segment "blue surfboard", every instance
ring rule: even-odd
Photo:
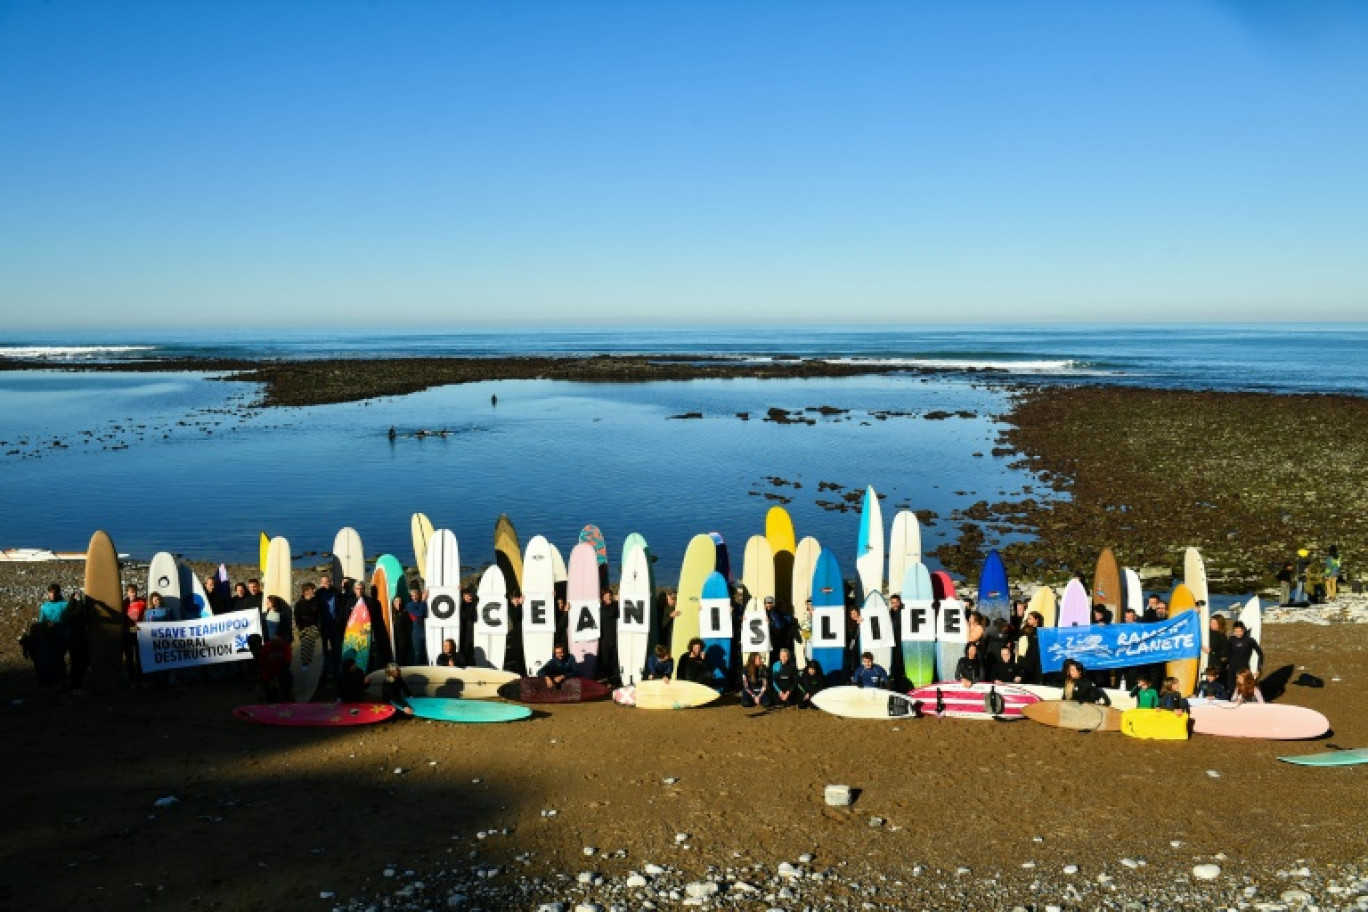
[[[977,608],[987,619],[1010,619],[1011,601],[1006,569],[997,550],[991,550],[987,556],[980,573]]]
[[[702,591],[700,605],[700,635],[704,641],[704,652],[708,667],[712,675],[711,685],[725,691],[730,679],[732,645],[735,633],[730,602],[730,587],[724,575],[719,572],[712,572],[705,580]]]
[[[416,718],[463,723],[490,723],[514,721],[526,718],[532,714],[532,710],[526,706],[465,699],[416,697],[408,700]]]
[[[822,548],[815,566],[811,593],[812,607],[812,631],[808,642],[810,654],[821,666],[826,684],[832,685],[845,683],[844,655],[845,647],[845,608],[844,585],[838,560],[831,550]]]

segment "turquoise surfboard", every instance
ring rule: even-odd
[[[1368,763],[1368,748],[1331,751],[1319,754],[1279,757],[1281,761],[1298,765],[1323,767],[1346,766]]]
[[[832,685],[844,683],[846,676],[844,666],[845,636],[845,600],[844,585],[838,560],[830,550],[823,548],[815,566],[811,593],[812,607],[812,630],[808,645],[811,657],[820,664],[826,683]]]
[[[705,659],[712,676],[712,686],[724,691],[730,682],[733,637],[735,632],[731,617],[730,586],[722,573],[715,571],[706,578],[702,591],[700,615],[700,628],[703,635]],[[719,625],[726,631],[726,636],[708,635],[710,631],[715,631]]]
[[[515,721],[529,717],[533,711],[526,706],[464,699],[418,697],[408,700],[416,718],[462,723],[491,723]]]

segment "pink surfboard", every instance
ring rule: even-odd
[[[1309,708],[1279,704],[1246,703],[1237,705],[1227,701],[1203,701],[1193,700],[1190,707],[1194,734],[1274,740],[1296,740],[1320,737],[1330,729],[1329,720],[1322,714]]]
[[[957,598],[955,586],[953,580],[946,571],[933,571],[931,575],[933,595],[937,601]]]
[[[1090,600],[1085,587],[1079,580],[1073,579],[1066,586],[1059,610],[1057,627],[1061,627],[1088,625],[1091,620]]]
[[[966,687],[958,680],[931,684],[914,690],[908,694],[913,699],[922,702],[922,712],[927,715],[937,714],[955,718],[978,719],[1022,719],[1024,707],[1040,701],[1038,697],[1012,685],[989,683],[981,683]],[[990,709],[990,702],[994,695],[1001,699],[1001,712],[994,714]]]
[[[247,705],[235,708],[232,712],[240,720],[261,724],[292,727],[333,727],[372,724],[388,719],[396,713],[394,705],[377,703],[283,703],[279,704]]]
[[[569,556],[567,591],[570,614],[567,635],[570,654],[576,659],[579,677],[595,678],[603,619],[600,608],[600,582],[598,556],[592,543],[579,542]]]

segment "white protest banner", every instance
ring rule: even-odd
[[[137,640],[143,671],[150,672],[236,661],[251,658],[246,639],[251,634],[261,634],[260,614],[255,608],[210,617],[180,621],[140,622],[137,629]]]

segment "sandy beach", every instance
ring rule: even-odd
[[[699,710],[654,713],[605,703],[552,707],[518,724],[462,727],[413,720],[351,730],[276,729],[239,723],[229,710],[255,699],[249,681],[196,682],[184,689],[75,695],[39,691],[14,642],[48,581],[78,582],[80,562],[0,565],[5,647],[0,657],[13,820],[0,845],[6,869],[0,903],[9,908],[61,907],[253,909],[290,908],[537,908],[544,902],[626,909],[673,908],[690,899],[725,908],[1163,908],[1196,907],[1298,908],[1299,889],[1321,908],[1354,908],[1368,885],[1368,847],[1361,824],[1368,814],[1360,767],[1313,769],[1279,763],[1278,756],[1368,745],[1368,725],[1360,709],[1365,659],[1364,606],[1302,609],[1297,622],[1269,623],[1264,638],[1272,670],[1287,665],[1325,678],[1323,690],[1291,686],[1281,700],[1318,709],[1333,721],[1333,734],[1313,743],[1283,743],[1197,737],[1186,743],[1146,742],[1106,733],[1082,735],[1037,725],[928,719],[871,724],[793,709],[763,713],[727,701]],[[850,808],[825,807],[822,789],[835,782],[859,790]],[[1220,868],[1212,881],[1194,878],[1199,864]]]

